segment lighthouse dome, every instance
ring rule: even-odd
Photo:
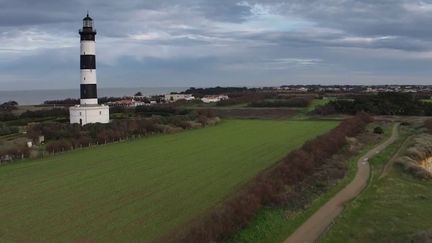
[[[88,13],[87,12],[87,16],[83,19],[83,27],[92,27],[92,23],[93,19],[90,17]]]

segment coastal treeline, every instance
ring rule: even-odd
[[[50,100],[44,101],[43,105],[56,105],[71,106],[80,104],[80,99],[66,98],[68,99]],[[105,104],[109,102],[113,102],[118,101],[124,99],[124,97],[100,97],[99,96],[98,101],[101,104]]]
[[[254,89],[249,89],[246,87],[224,87],[216,86],[218,87],[202,88],[196,88],[192,87],[181,93],[187,94],[191,94],[195,97],[200,98],[204,97],[206,95],[216,95],[223,94],[242,93],[252,91],[254,91]]]
[[[400,93],[388,92],[386,93],[381,93],[374,95],[356,95],[341,99],[334,100],[319,108],[314,112],[319,115],[344,114],[354,115],[358,112],[366,112],[375,115],[399,115],[422,116],[432,116],[432,103],[423,101],[423,97],[415,94],[407,93]]]
[[[216,208],[206,217],[198,223],[195,224],[190,231],[180,237],[176,242],[215,242],[224,238],[235,232],[246,225],[260,208],[267,206],[282,205],[290,203],[290,188],[297,184],[301,183],[327,160],[341,149],[347,142],[346,138],[355,136],[363,132],[368,123],[372,121],[372,117],[365,113],[359,113],[354,117],[346,120],[328,133],[305,143],[301,148],[291,152],[284,158],[273,168],[260,174],[235,196],[228,200],[220,206]]]

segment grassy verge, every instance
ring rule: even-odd
[[[425,230],[432,229],[432,189],[432,182],[419,180],[403,172],[398,167],[391,167],[386,177],[378,179],[381,173],[383,167],[398,149],[407,136],[409,136],[409,132],[403,132],[397,142],[390,146],[380,154],[370,160],[372,168],[371,181],[365,191],[355,200],[348,205],[342,215],[336,220],[335,225],[331,228],[327,234],[322,237],[321,242],[410,242],[414,234],[420,231]]]
[[[263,208],[249,225],[231,238],[226,240],[226,242],[248,242],[252,243],[265,242],[281,242],[286,239],[300,226],[321,207],[329,200],[348,184],[352,181],[357,170],[357,160],[365,153],[377,144],[370,144],[363,147],[357,154],[347,161],[348,170],[347,175],[332,188],[323,194],[319,195],[314,195],[316,198],[311,204],[306,206],[304,210],[300,211],[293,211],[287,208]],[[386,140],[391,134],[392,125],[383,126],[385,133],[380,142]],[[368,128],[368,130],[372,130],[377,124],[371,124]]]

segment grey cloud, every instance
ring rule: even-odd
[[[303,81],[329,82],[333,80],[358,81],[365,79],[376,80],[380,78],[387,81],[395,78],[394,74],[410,77],[413,81],[417,76],[420,81],[428,81],[427,74],[432,74],[427,67],[432,63],[432,30],[428,27],[432,20],[432,1],[386,0],[289,0],[238,0],[186,0],[182,1],[166,0],[154,1],[126,0],[122,1],[106,0],[87,1],[81,0],[46,0],[42,1],[26,0],[0,0],[0,89],[4,83],[10,86],[10,79],[48,80],[47,85],[58,84],[56,88],[69,87],[79,78],[77,68],[79,41],[77,32],[86,9],[94,17],[97,31],[98,72],[104,86],[119,86],[118,79],[122,79],[121,85],[152,86],[165,82],[175,86],[205,86],[217,83],[242,85],[277,84]],[[65,83],[52,81],[62,79]],[[1,77],[9,77],[5,81]]]

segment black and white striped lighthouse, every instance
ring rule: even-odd
[[[79,32],[81,37],[80,48],[81,51],[80,56],[80,70],[81,74],[80,89],[80,101],[81,105],[91,105],[98,104],[97,93],[96,65],[95,41],[96,31],[93,27],[93,20],[88,14],[83,20],[83,28]]]
[[[109,123],[109,107],[107,106],[98,104],[97,91],[96,64],[96,50],[95,41],[96,31],[93,27],[93,20],[87,12],[87,16],[83,20],[83,27],[79,30],[80,38],[80,105],[77,105],[70,108],[70,123],[78,123],[82,125],[93,123]]]

